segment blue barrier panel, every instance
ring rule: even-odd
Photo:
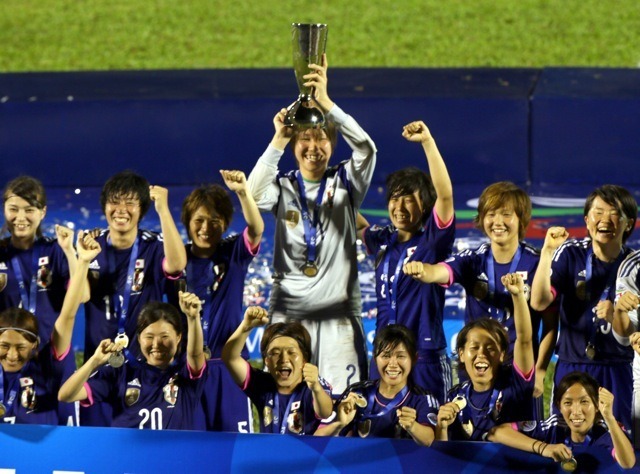
[[[0,472],[26,473],[79,472],[116,474],[120,473],[247,472],[257,473],[268,472],[340,472],[357,473],[388,472],[455,472],[478,473],[523,471],[528,472],[563,472],[558,465],[549,459],[491,443],[436,443],[430,448],[421,447],[409,440],[330,438],[318,438],[310,436],[288,436],[264,434],[245,434],[167,431],[152,431],[111,428],[79,428],[20,425],[1,425],[0,430],[0,444],[2,451],[0,458]],[[605,449],[591,448],[574,451],[581,472],[621,472]]]
[[[118,169],[132,168],[146,175],[150,181],[166,185],[192,184],[215,175],[217,169],[231,165],[249,172],[273,135],[272,119],[276,111],[292,102],[298,94],[292,70],[211,70],[207,71],[155,71],[15,74],[0,74],[0,182],[4,182],[20,173],[34,174],[48,186],[86,185],[99,186]],[[402,126],[412,120],[425,119],[446,155],[454,183],[485,183],[508,178],[524,185],[528,178],[529,97],[539,71],[530,69],[331,69],[330,95],[368,131],[381,151],[374,181],[381,182],[388,173],[402,166],[414,165],[423,166],[424,158],[419,147],[408,143],[400,136]],[[336,160],[348,158],[348,148],[343,142],[337,149]]]
[[[609,183],[624,185],[638,189],[639,183],[634,172],[640,152],[640,135],[637,130],[640,119],[640,71],[636,69],[544,69],[532,98],[532,181],[541,192],[571,195],[573,186],[591,182],[594,186]]]

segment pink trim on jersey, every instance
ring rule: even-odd
[[[455,214],[451,216],[450,220],[448,222],[444,223],[442,222],[440,218],[437,214],[436,212],[435,205],[432,211],[435,223],[439,230],[440,229],[445,229],[451,226],[453,222],[454,216]]]
[[[80,401],[80,406],[87,407],[92,406],[94,403],[92,392],[90,385],[86,382],[82,385],[85,389],[87,394],[87,398],[83,400]]]
[[[56,361],[62,361],[69,353],[71,348],[70,344],[67,348],[62,354],[57,354],[57,352],[53,343],[51,343],[51,351],[53,356]]]
[[[445,288],[449,288],[454,282],[454,277],[453,272],[451,268],[447,263],[442,262],[435,264],[437,265],[441,265],[445,267],[447,269],[449,276],[448,282],[445,284],[438,284],[441,286]]]
[[[514,361],[513,366],[517,374],[527,382],[531,381],[532,378],[535,372],[535,366],[531,368],[528,374],[524,374]]]
[[[550,290],[553,295],[553,299],[555,300],[557,296],[557,290],[552,286],[550,286]]]
[[[195,372],[193,368],[190,366],[188,362],[187,361],[188,372],[189,370],[189,375],[191,380],[196,380],[201,378],[207,366],[206,362],[204,363],[199,372]]]
[[[246,361],[245,360],[247,371],[244,382],[241,385],[240,383],[240,387],[242,390],[246,390],[249,384],[250,380],[250,375],[251,373],[250,368],[251,368],[250,364]]]
[[[162,262],[162,270],[165,277],[170,280],[179,280],[182,275],[182,271],[180,271],[174,274],[169,274],[165,269],[166,256],[164,256]]]
[[[248,249],[252,256],[256,256],[260,249],[261,242],[260,244],[260,242],[254,247],[251,246],[248,235],[248,227],[246,227],[243,232],[243,238],[245,246]]]
[[[510,424],[512,429],[516,431],[519,431],[518,423],[517,422],[513,422],[511,423]]]

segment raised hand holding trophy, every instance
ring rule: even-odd
[[[309,64],[320,64],[325,51],[328,29],[326,24],[309,24],[293,23],[292,29],[293,65],[300,93],[298,99],[289,107],[284,121],[286,125],[303,129],[320,127],[324,125],[324,115],[322,111],[312,105],[313,97],[313,87],[304,86],[305,80],[303,76],[311,72]]]

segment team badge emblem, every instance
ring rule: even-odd
[[[214,281],[211,289],[212,289],[213,292],[217,291],[217,290],[225,275],[226,271],[226,265],[223,263],[216,265],[213,267],[214,275]]]
[[[300,213],[294,210],[290,210],[286,212],[285,216],[285,220],[287,227],[291,229],[295,228],[298,224],[300,219]]]
[[[263,411],[263,415],[264,423],[265,427],[271,425],[271,424],[273,420],[273,415],[272,408],[268,406],[265,406]]]
[[[584,281],[578,281],[576,285],[576,296],[579,300],[584,301],[586,300],[587,295],[586,286],[586,282]]]
[[[45,289],[50,285],[52,281],[52,277],[51,272],[46,265],[41,265],[37,272],[37,283],[38,287]]]
[[[142,268],[136,268],[134,272],[133,282],[132,287],[132,291],[135,292],[139,292],[142,290],[144,279],[144,272]]]
[[[531,288],[528,284],[524,284],[523,288],[523,292],[526,300],[529,301],[530,299],[531,292]]]
[[[288,429],[291,433],[300,434],[303,428],[303,421],[301,413],[298,411],[289,414],[287,421]]]
[[[125,403],[127,407],[129,407],[135,404],[139,399],[140,393],[140,389],[138,388],[127,388],[125,394]]]
[[[21,396],[21,405],[26,409],[30,411],[34,410],[36,406],[36,394],[33,385],[33,379],[29,377],[20,378],[20,385],[22,389]]]
[[[166,384],[163,388],[164,399],[170,404],[175,405],[177,401],[179,387],[175,383],[175,377],[172,377],[167,385]]]
[[[7,274],[5,273],[0,273],[0,292],[4,290],[6,288],[7,282]]]
[[[471,420],[467,421],[469,422],[463,423],[462,422],[462,427],[465,433],[468,437],[469,438],[471,438],[472,434],[473,434],[474,428],[473,424]]]

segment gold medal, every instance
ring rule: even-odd
[[[578,465],[576,459],[572,456],[570,459],[562,461],[560,465],[563,470],[568,472],[572,472],[576,470]]]
[[[457,395],[453,400],[452,402],[454,403],[462,410],[467,406],[467,402],[465,397],[461,395]]]
[[[361,394],[354,392],[355,396],[356,394],[355,405],[361,408],[365,408],[367,405],[367,401]]]
[[[314,262],[306,262],[303,267],[302,270],[303,274],[307,276],[308,277],[315,277],[318,273],[318,268]]]
[[[588,343],[586,347],[585,352],[586,356],[591,360],[595,360],[594,359],[596,355],[596,348],[590,343]]]

